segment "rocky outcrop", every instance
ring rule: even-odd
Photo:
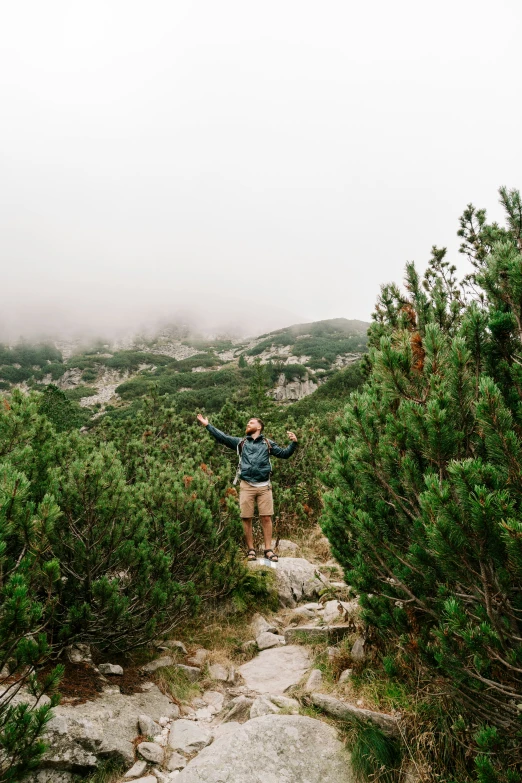
[[[284,374],[281,374],[275,387],[269,394],[275,401],[282,402],[294,402],[302,399],[315,391],[319,385],[317,381],[307,375],[303,379],[295,378],[291,380],[287,380]]]
[[[180,783],[221,783],[225,780],[229,783],[274,783],[281,781],[291,783],[352,783],[354,779],[350,763],[350,757],[333,728],[319,721],[304,716],[268,714],[251,720],[215,741],[188,764],[176,779]]]

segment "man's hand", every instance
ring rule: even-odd
[[[297,438],[295,434],[293,432],[289,431],[287,431],[287,435],[290,440],[294,442],[297,442]]]
[[[198,414],[197,417],[198,422],[203,426],[205,426],[205,427],[209,424],[209,420],[202,415],[203,414]]]

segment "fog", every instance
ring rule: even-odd
[[[500,220],[497,186],[522,187],[519,39],[522,7],[516,0],[441,0],[433,5],[411,0],[361,2],[349,0],[283,0],[252,3],[236,0],[89,0],[3,1],[0,12],[0,337],[123,333],[162,321],[187,319],[206,330],[237,330],[250,334],[300,321],[339,317],[369,320],[381,283],[402,278],[406,259],[425,267],[432,244],[448,246],[458,260],[457,218],[470,200]]]

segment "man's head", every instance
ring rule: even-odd
[[[264,428],[264,423],[260,418],[256,417],[252,417],[248,422],[246,426],[246,434],[251,436],[260,435]]]

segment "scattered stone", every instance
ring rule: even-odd
[[[229,706],[229,710],[223,719],[223,723],[232,721],[236,722],[242,719],[248,719],[250,715],[250,709],[253,703],[253,699],[243,695],[241,695],[231,700]]]
[[[241,645],[241,648],[243,652],[248,654],[256,650],[257,650],[257,644],[255,640],[249,640]]]
[[[207,706],[208,707],[198,708],[195,714],[195,719],[199,721],[207,721],[211,720],[213,715],[215,711],[211,707]]]
[[[323,604],[316,602],[311,602],[304,604],[301,608],[315,612],[320,611],[324,608]]]
[[[174,751],[171,755],[166,765],[167,771],[174,771],[183,769],[187,763],[186,759],[178,753]]]
[[[81,643],[77,643],[68,646],[66,649],[66,655],[69,661],[73,663],[83,663],[92,664],[92,658],[91,649],[89,645]]]
[[[162,668],[165,668],[173,665],[174,661],[170,656],[164,656],[152,661],[148,663],[141,667],[141,671],[144,673],[152,673]]]
[[[153,742],[140,742],[137,747],[138,752],[149,762],[161,764],[164,756],[164,749],[159,745]]]
[[[148,692],[155,688],[155,683],[149,681],[142,684],[141,687],[142,692]]]
[[[262,633],[257,637],[256,642],[259,650],[263,650],[278,646],[285,643],[285,637],[267,631]]]
[[[143,775],[146,770],[147,766],[147,762],[143,760],[139,760],[125,773],[124,778],[126,779],[130,779],[139,777]]]
[[[229,682],[233,683],[235,679],[235,672],[233,667],[226,667],[221,664],[214,664],[209,667],[209,673],[210,677],[214,680],[225,682]]]
[[[351,656],[354,661],[360,662],[364,660],[365,656],[365,651],[364,649],[365,641],[363,637],[358,637],[355,641],[352,647],[351,652]]]
[[[192,682],[196,682],[199,678],[201,674],[201,669],[197,667],[180,664],[174,664],[174,668],[175,668],[184,673],[187,678]]]
[[[287,644],[294,642],[331,642],[336,643],[346,636],[353,632],[353,627],[348,625],[320,626],[302,625],[297,627],[287,628],[284,633],[285,639]]]
[[[254,634],[256,638],[261,634],[267,632],[276,633],[278,629],[275,625],[269,623],[263,616],[259,614],[255,614],[250,624]]]
[[[350,680],[352,676],[353,670],[351,669],[347,669],[342,672],[341,673],[339,679],[339,684],[344,684]]]
[[[157,778],[153,775],[146,775],[146,776],[135,779],[134,783],[157,783]]]
[[[193,667],[201,667],[206,661],[210,653],[211,652],[203,648],[199,648],[191,657],[186,660],[188,664]]]
[[[277,706],[283,710],[292,714],[298,714],[300,705],[298,701],[295,699],[275,694],[270,694],[269,697],[272,702]]]
[[[294,645],[288,645],[267,650],[262,652],[252,660],[242,665],[238,670],[249,689],[258,693],[283,694],[290,686],[298,684],[309,668],[310,663],[309,654],[305,647]]]
[[[168,718],[163,716],[158,721],[160,726],[164,728],[165,727],[168,725],[169,721],[169,719]]]
[[[356,719],[360,721],[370,721],[377,725],[385,733],[389,735],[397,735],[399,732],[399,723],[400,717],[394,716],[357,707],[349,703],[341,701],[329,695],[315,692],[311,694],[312,703],[328,714],[339,719],[345,720]]]
[[[227,783],[258,783],[262,781],[296,783],[353,783],[349,754],[337,738],[335,729],[324,722],[303,716],[289,715],[266,715],[249,721],[217,739],[190,762],[177,778],[178,783],[219,783],[226,778]]]
[[[161,731],[159,724],[154,721],[151,717],[145,714],[141,714],[138,718],[138,724],[141,736],[153,737]]]
[[[335,600],[330,600],[332,601],[327,601],[324,607],[323,619],[326,624],[329,624],[333,622],[342,618],[343,614],[343,609],[342,605],[339,601]]]
[[[169,735],[168,743],[170,748],[176,751],[190,754],[200,751],[210,743],[212,736],[208,730],[189,720],[179,719],[172,724]]]
[[[266,696],[260,696],[254,700],[250,708],[250,720],[268,714],[276,714],[280,712],[279,707],[275,704]]]
[[[122,676],[124,672],[123,673],[123,668],[119,665],[107,663],[101,663],[98,667],[100,673],[104,675],[117,675]]]
[[[320,689],[322,685],[322,674],[321,670],[317,669],[313,669],[308,678],[305,687],[305,692],[310,693]]]
[[[224,695],[218,691],[209,690],[204,692],[201,698],[203,702],[213,709],[215,713],[220,712],[223,706],[224,700]]]

